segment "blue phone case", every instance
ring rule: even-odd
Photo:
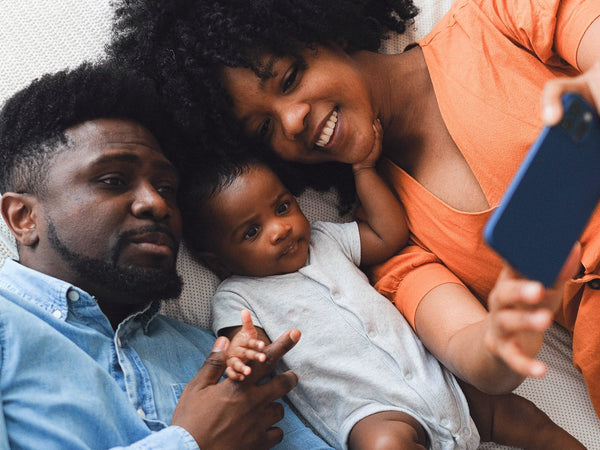
[[[484,237],[489,245],[525,277],[537,280],[549,287],[554,283],[571,249],[583,231],[600,198],[600,119],[594,109],[579,95],[569,93],[562,96],[564,111],[563,119],[558,125],[544,128],[517,172],[501,202],[490,218],[484,229]]]

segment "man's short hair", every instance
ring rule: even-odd
[[[156,137],[168,158],[169,148],[174,145],[171,138],[175,133],[170,129],[168,120],[152,82],[138,74],[118,68],[113,62],[93,63],[85,63],[72,70],[68,69],[52,74],[47,74],[37,79],[7,100],[0,112],[0,193],[10,191],[43,194],[46,184],[45,177],[52,159],[59,152],[70,147],[65,131],[69,128],[86,121],[104,118],[117,118],[131,120],[144,126]]]

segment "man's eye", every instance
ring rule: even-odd
[[[287,201],[278,205],[276,209],[276,213],[279,215],[281,215],[287,212],[290,207],[290,203]]]
[[[243,237],[244,240],[250,239],[254,237],[258,234],[258,226],[254,225],[250,227],[249,227],[247,231],[245,233]]]
[[[177,190],[176,188],[170,185],[162,185],[164,186],[159,186],[156,188],[159,193],[164,197],[171,197],[176,196]]]
[[[116,177],[112,176],[110,177],[106,177],[101,179],[100,182],[107,185],[112,186],[121,186],[125,185],[125,180],[119,177]]]

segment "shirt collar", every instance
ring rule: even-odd
[[[25,300],[32,303],[54,315],[56,311],[60,311],[60,317],[54,316],[63,320],[67,319],[69,291],[76,291],[79,298],[88,299],[95,302],[94,298],[86,292],[69,283],[29,268],[12,259],[6,259],[4,264],[0,271],[0,276],[3,285],[8,286],[12,291],[16,292]],[[127,322],[133,319],[138,319],[146,331],[151,320],[159,313],[161,302],[156,300],[140,311],[133,314],[123,321]]]

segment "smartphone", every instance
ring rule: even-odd
[[[595,110],[579,94],[567,93],[562,98],[564,113],[561,122],[554,126],[544,128],[534,143],[510,184],[502,200],[484,227],[484,238],[493,249],[526,278],[537,280],[549,287],[554,283],[573,246],[582,233],[600,199],[600,119]]]

